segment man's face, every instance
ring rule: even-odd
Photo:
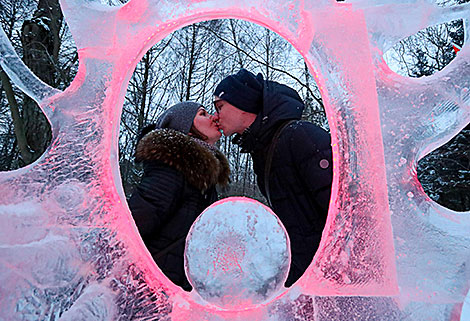
[[[215,98],[214,105],[216,110],[215,119],[218,123],[219,127],[223,132],[224,136],[230,136],[237,133],[241,134],[246,129],[243,125],[242,121],[244,112],[232,105],[226,101]]]

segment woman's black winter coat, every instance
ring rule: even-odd
[[[226,158],[221,152],[201,141],[179,132],[171,129],[157,129],[144,136],[138,144],[136,152],[136,160],[143,162],[144,174],[141,181],[129,200],[128,204],[143,240],[156,263],[171,281],[187,290],[191,288],[185,276],[183,255],[185,244],[184,240],[197,216],[208,206],[217,200],[216,184],[227,184],[229,177],[229,166]]]

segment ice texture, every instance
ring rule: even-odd
[[[185,255],[185,269],[190,283],[199,295],[208,302],[226,309],[245,308],[268,301],[280,292],[287,277],[290,261],[290,245],[286,230],[280,221],[269,208],[258,202],[249,198],[231,197],[215,203],[206,209],[198,218],[192,226],[187,239]]]
[[[417,179],[416,164],[427,153],[448,141],[470,122],[470,49],[467,38],[460,53],[443,71],[421,79],[404,78],[391,71],[382,58],[383,53],[399,40],[428,26],[456,19],[464,19],[468,36],[469,4],[443,8],[423,0],[351,0],[344,2],[329,0],[132,0],[120,7],[108,7],[92,0],[61,0],[62,9],[78,48],[80,70],[69,88],[61,93],[38,81],[19,60],[4,34],[0,32],[0,64],[15,84],[38,102],[51,123],[53,140],[45,154],[33,164],[12,172],[0,173],[0,320],[359,320],[459,320],[462,307],[470,286],[470,215],[443,208],[427,197]],[[303,55],[321,90],[332,134],[334,177],[329,215],[320,246],[311,265],[297,283],[274,298],[249,307],[221,308],[206,302],[195,292],[188,293],[173,285],[155,265],[138,234],[126,203],[119,176],[117,141],[121,109],[128,82],[137,63],[150,47],[176,29],[195,22],[217,18],[240,18],[266,26],[283,36]]]

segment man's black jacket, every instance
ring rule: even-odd
[[[277,129],[288,120],[297,120],[283,129],[279,137],[273,154],[271,168],[269,176],[269,189],[273,209],[283,223],[290,237],[292,256],[291,266],[286,286],[292,285],[305,271],[311,262],[318,247],[326,220],[330,197],[332,178],[332,157],[330,135],[324,130],[309,122],[300,120],[304,105],[296,91],[284,85],[269,81],[263,81],[263,106],[254,123],[240,136],[235,138],[235,142],[241,145],[243,152],[248,152],[252,155],[254,169],[261,192],[266,196],[265,185],[265,167],[269,146]]]

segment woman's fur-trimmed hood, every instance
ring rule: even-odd
[[[185,178],[190,184],[203,191],[217,184],[226,185],[229,180],[230,169],[227,159],[217,148],[213,148],[204,142],[172,129],[165,128],[153,130],[142,138],[137,145],[136,154],[136,160],[140,162],[153,160],[160,161],[177,170],[182,173]]]

